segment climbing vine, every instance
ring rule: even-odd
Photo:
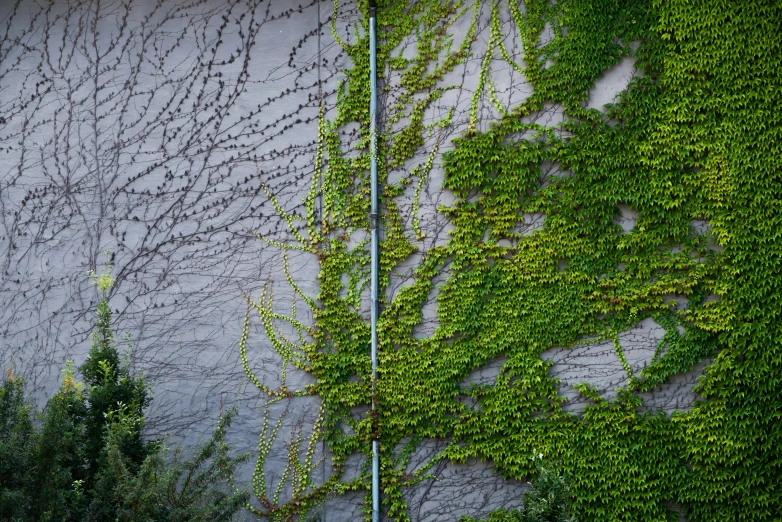
[[[331,30],[350,58],[332,120],[321,107],[315,172],[301,229],[267,190],[277,214],[291,227],[291,242],[265,240],[280,250],[289,283],[315,317],[310,326],[279,310],[270,292],[247,300],[284,362],[313,374],[317,383],[300,390],[274,389],[256,379],[247,360],[248,333],[241,339],[242,360],[253,382],[274,401],[298,395],[317,395],[323,403],[314,436],[326,441],[334,471],[324,485],[311,481],[312,449],[301,465],[294,450],[290,467],[297,471],[291,503],[269,495],[260,477],[256,493],[271,519],[285,520],[305,512],[328,495],[368,489],[368,473],[344,480],[341,469],[350,455],[367,454],[372,437],[381,439],[381,476],[386,514],[392,520],[409,520],[403,490],[427,478],[439,458],[460,462],[472,457],[489,460],[505,477],[523,479],[535,471],[530,455],[539,452],[558,461],[572,478],[572,510],[579,520],[675,520],[679,509],[691,520],[773,520],[781,511],[782,322],[779,317],[782,288],[781,155],[782,74],[778,66],[782,4],[757,0],[748,2],[530,0],[521,5],[490,3],[489,39],[482,57],[474,53],[482,2],[380,2],[378,63],[384,64],[385,119],[378,150],[383,199],[381,286],[387,288],[394,268],[418,251],[423,234],[417,216],[407,225],[399,202],[412,193],[414,214],[424,184],[443,143],[425,139],[453,125],[452,113],[430,125],[424,115],[453,85],[444,85],[448,73],[471,57],[481,61],[466,130],[442,155],[446,188],[457,197],[453,204],[440,208],[454,227],[447,244],[429,247],[415,270],[415,281],[387,299],[379,323],[380,376],[374,397],[370,387],[369,327],[360,305],[368,280],[369,179],[367,19],[363,17],[349,42]],[[575,386],[589,404],[579,413],[568,410],[544,351],[610,341],[627,380],[612,399],[586,383]],[[704,361],[711,362],[695,389],[701,398],[689,411],[669,413],[644,405],[644,397]],[[601,110],[585,105],[596,80],[626,56],[634,58],[638,72],[618,100]],[[618,336],[650,318],[666,331],[651,361],[638,372],[629,363]],[[497,60],[525,75],[533,94],[509,107],[498,97],[490,68]],[[310,251],[320,263],[318,296],[306,296],[289,274],[287,251]],[[438,274],[450,274],[439,288],[436,332],[425,338],[413,334]],[[445,449],[411,474],[406,468],[413,448],[430,439],[450,441]],[[498,357],[506,358],[494,385],[463,385],[468,375]],[[501,24],[511,20],[524,50],[520,63],[508,52]],[[616,221],[624,206],[638,213],[633,229],[624,231]],[[482,99],[496,111],[494,121],[484,129],[477,124]],[[561,123],[544,125],[535,117],[554,106],[563,113]],[[339,130],[359,122],[358,139],[348,151]],[[542,228],[529,233],[520,229],[530,215],[545,215]],[[410,34],[418,38],[415,58],[398,51]],[[290,325],[296,339],[284,336],[279,323]],[[453,26],[464,22],[460,39]]]

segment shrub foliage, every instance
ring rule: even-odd
[[[233,470],[245,456],[231,457],[225,439],[225,433],[235,413],[233,409],[221,418],[211,438],[190,458],[185,458],[181,449],[170,451],[162,441],[145,441],[142,437],[144,410],[150,400],[144,379],[133,375],[128,365],[121,362],[111,326],[111,317],[104,286],[98,307],[93,344],[86,362],[80,368],[86,384],[76,381],[72,364],[65,367],[61,387],[39,414],[25,397],[23,379],[9,371],[0,388],[0,521],[129,521],[169,522],[230,520],[245,504],[246,495],[232,486]]]

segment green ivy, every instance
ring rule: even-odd
[[[371,392],[368,325],[359,310],[360,296],[368,281],[368,244],[349,245],[348,237],[369,227],[367,19],[363,17],[350,44],[333,32],[351,59],[333,122],[321,110],[316,175],[307,201],[307,235],[276,247],[313,252],[321,263],[317,300],[294,288],[315,314],[313,327],[273,310],[270,295],[252,303],[283,359],[315,375],[317,384],[303,391],[273,390],[254,380],[272,398],[315,393],[323,400],[322,435],[329,446],[337,472],[325,486],[301,488],[295,502],[270,506],[279,520],[304,511],[327,494],[368,489],[369,475],[340,483],[339,468],[352,453],[367,453],[372,437],[381,438],[384,505],[391,520],[408,520],[402,490],[427,477],[428,467],[408,476],[404,467],[415,445],[433,437],[454,441],[437,459],[486,458],[506,477],[520,479],[534,472],[530,456],[537,450],[560,462],[572,478],[572,509],[579,520],[676,520],[675,504],[684,508],[689,520],[775,520],[782,511],[782,371],[782,196],[782,132],[781,3],[768,1],[616,0],[534,0],[506,6],[524,48],[523,64],[509,64],[525,74],[535,93],[516,107],[501,107],[490,78],[493,60],[513,61],[501,40],[498,5],[491,8],[491,37],[481,66],[468,129],[444,156],[445,185],[458,199],[443,211],[455,227],[446,246],[428,250],[416,271],[416,280],[386,303],[379,324],[380,376],[374,397]],[[387,286],[392,269],[415,252],[422,233],[414,218],[414,235],[405,230],[397,199],[417,179],[416,201],[440,144],[426,150],[424,111],[452,86],[441,84],[445,74],[470,56],[481,3],[427,1],[379,3],[380,71],[400,74],[397,84],[385,86],[397,95],[378,149],[384,208],[381,285]],[[543,351],[576,345],[585,339],[613,339],[629,378],[615,399],[607,400],[586,384],[578,389],[591,403],[578,415],[566,412]],[[644,409],[641,392],[652,391],[705,360],[711,361],[696,389],[701,398],[690,411],[671,414]],[[651,317],[667,331],[653,360],[638,375],[631,372],[616,335]],[[585,108],[590,90],[604,71],[631,55],[640,71],[617,101],[601,110]],[[451,275],[439,290],[437,332],[423,340],[412,335],[436,276],[446,267]],[[471,371],[500,356],[508,358],[494,386],[462,386]],[[361,123],[358,155],[345,152],[337,131],[350,122]],[[497,119],[484,131],[477,130],[477,106],[485,96],[497,109]],[[566,121],[553,127],[530,123],[540,111],[562,109]],[[616,223],[622,204],[639,213],[634,228],[625,234]],[[529,213],[546,215],[542,229],[524,235],[516,229]],[[418,56],[407,59],[396,51],[405,38],[416,35]],[[471,21],[463,41],[454,38],[451,25],[462,16]],[[273,322],[288,321],[300,335],[297,341],[282,337]],[[314,200],[323,195],[323,221],[317,223]],[[543,46],[538,39],[545,26],[556,36]],[[424,165],[409,167],[413,157],[423,151],[428,159]],[[693,220],[708,220],[711,232],[696,231]],[[559,174],[544,175],[544,165],[557,165]],[[374,403],[376,415],[354,413]],[[476,399],[480,408],[467,408],[464,397]],[[275,203],[278,213],[295,228],[290,217]]]

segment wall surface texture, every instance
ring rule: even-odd
[[[53,393],[66,359],[80,364],[86,356],[97,293],[86,274],[108,263],[117,281],[110,298],[118,332],[127,336],[133,368],[151,381],[155,393],[147,427],[149,436],[167,435],[191,445],[211,428],[220,410],[234,403],[241,409],[231,435],[235,449],[258,452],[258,440],[280,423],[262,467],[273,490],[289,463],[289,441],[310,436],[320,414],[319,395],[281,396],[278,390],[303,390],[317,379],[294,364],[271,340],[255,309],[242,345],[248,301],[266,298],[277,313],[296,316],[296,322],[278,321],[272,331],[293,338],[316,321],[305,299],[319,296],[319,257],[309,249],[285,249],[306,234],[309,211],[322,226],[329,197],[319,173],[336,163],[322,154],[323,122],[340,121],[334,132],[347,160],[366,154],[365,134],[359,122],[339,119],[338,106],[346,96],[346,70],[357,67],[346,48],[363,38],[361,6],[351,2],[268,0],[60,0],[47,2],[5,0],[0,9],[0,362],[20,373],[39,398]],[[491,130],[491,123],[532,96],[534,89],[525,76],[523,39],[507,6],[480,2],[446,14],[453,51],[465,41],[467,53],[437,79],[438,97],[420,106],[421,140],[410,155],[386,171],[389,184],[413,175],[395,197],[400,228],[415,247],[391,269],[385,290],[387,304],[412,287],[427,254],[448,245],[453,231],[462,229],[443,208],[480,200],[481,191],[446,188],[443,155],[455,149],[453,139]],[[610,400],[668,349],[670,337],[685,328],[643,312],[615,334],[556,339],[538,351],[556,385],[565,414],[577,417],[596,399],[573,386],[588,382],[596,394]],[[412,444],[406,474],[426,465],[429,473],[403,491],[413,521],[453,520],[519,505],[527,482],[506,468],[495,472],[492,455],[433,460],[450,442],[438,435]],[[606,107],[619,101],[631,80],[645,76],[633,57],[639,43],[632,40],[596,78],[580,104],[605,118],[607,129],[618,124]],[[711,352],[655,387],[638,392],[637,409],[670,418],[674,411],[688,412],[698,397],[692,389],[712,357]],[[390,141],[417,117],[412,112],[395,120],[394,103],[413,104],[419,98],[404,99],[404,72],[382,63],[381,124]],[[410,337],[422,341],[438,336],[438,294],[458,267],[444,262],[436,269]],[[550,102],[522,117],[552,140],[569,140],[568,113],[562,103]],[[527,209],[512,226],[512,235],[482,238],[512,250],[546,228],[547,213]],[[516,357],[503,351],[464,372],[458,386],[495,385]],[[326,498],[315,510],[324,520],[343,521],[362,516],[363,490]],[[316,436],[308,475],[316,486],[334,477],[327,444]],[[638,209],[620,200],[608,225],[630,239],[641,223]],[[573,174],[556,161],[539,163],[539,187],[561,182]],[[344,295],[368,324],[368,288],[360,283],[352,296],[346,271]],[[360,451],[340,465],[341,481],[366,475],[365,456]],[[401,60],[417,56],[420,37],[412,30],[391,53]],[[536,45],[568,38],[568,26],[541,25]],[[667,311],[687,310],[689,295],[674,288],[662,297]],[[708,219],[692,215],[684,225],[692,236],[712,237]],[[367,229],[347,226],[343,240],[351,248],[363,245]],[[578,270],[577,256],[554,261],[554,274]],[[472,412],[487,407],[474,394],[458,398]],[[295,495],[295,485],[284,484],[280,500]],[[267,394],[248,377],[248,371],[275,393]],[[712,238],[708,255],[717,255],[723,248]],[[557,63],[544,55],[543,72]],[[353,408],[351,414],[365,419],[367,410]],[[240,482],[249,483],[253,462]]]

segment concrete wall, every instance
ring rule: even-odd
[[[300,213],[314,164],[319,99],[324,98],[329,116],[334,116],[335,91],[347,58],[325,24],[332,18],[332,1],[190,1],[170,0],[113,1],[59,0],[49,3],[4,0],[0,5],[0,343],[0,363],[26,376],[28,387],[42,397],[56,389],[60,370],[69,357],[81,364],[88,350],[91,319],[97,296],[86,272],[100,269],[107,249],[117,282],[110,300],[118,330],[132,338],[131,361],[153,383],[155,394],[148,429],[150,435],[170,434],[189,445],[210,428],[220,408],[235,402],[242,408],[233,441],[238,449],[255,449],[262,422],[263,398],[243,374],[238,349],[245,309],[244,292],[255,297],[268,284],[284,311],[293,298],[280,267],[280,252],[255,238],[255,231],[284,240],[286,232],[259,184],[262,179],[287,210]],[[463,514],[481,514],[495,507],[517,505],[524,485],[502,481],[485,462],[458,466],[443,463],[435,472],[442,480],[426,482],[410,494],[413,520],[452,520]],[[568,351],[554,348],[547,353],[575,412],[581,405],[569,385],[586,379],[609,395],[627,379],[611,345],[587,344]],[[466,128],[471,99],[488,37],[488,1],[481,16],[473,58],[443,81],[459,87],[447,93],[427,115],[431,121],[455,107],[454,124],[442,146]],[[454,199],[443,188],[439,159],[423,193],[419,213],[426,235],[421,251],[446,240],[449,225],[435,208]],[[660,326],[648,319],[619,338],[633,369],[639,369],[651,358],[661,334]],[[263,381],[280,384],[280,361],[257,326],[252,326],[250,364]],[[500,100],[509,107],[531,92],[523,77],[506,64],[496,60],[490,69]],[[598,108],[611,101],[635,73],[631,58],[607,72],[594,88],[587,103]],[[649,398],[650,407],[686,409],[692,401],[689,390],[694,374]],[[317,293],[315,256],[299,255],[290,257],[293,276],[311,296]],[[286,431],[310,425],[319,404],[312,398],[287,405]],[[323,507],[325,520],[354,520],[361,498],[348,498]],[[354,3],[345,1],[337,14],[336,27],[342,38],[351,39],[357,14]],[[518,59],[522,50],[510,23],[504,26],[508,51]],[[436,324],[433,294],[418,335],[430,333]],[[271,477],[279,476],[286,454],[276,450],[266,468]],[[407,261],[388,292],[400,290],[418,258]],[[539,122],[554,126],[563,116],[555,105],[539,115]],[[492,382],[502,360],[467,379]],[[484,98],[479,107],[481,128],[496,115]],[[299,386],[311,377],[290,373],[288,386]],[[462,19],[453,27],[459,42],[470,20]],[[534,229],[546,216],[531,216],[527,228]],[[270,409],[272,421],[284,413],[282,404]],[[632,208],[622,216],[632,229]],[[402,46],[413,52],[413,37]],[[410,213],[410,197],[402,206]],[[321,479],[329,475],[324,462]]]

